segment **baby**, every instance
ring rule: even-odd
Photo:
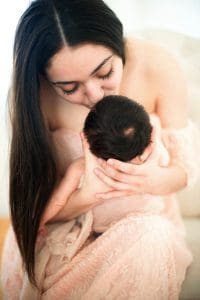
[[[136,102],[126,97],[120,96],[106,96],[94,106],[86,118],[83,130],[88,149],[87,158],[89,157],[89,163],[86,163],[87,172],[83,175],[91,178],[83,178],[93,183],[91,188],[96,192],[104,192],[110,189],[96,177],[93,172],[94,168],[98,166],[97,158],[101,158],[105,160],[113,158],[126,162],[130,162],[136,164],[142,164],[147,158],[145,152],[149,154],[146,150],[150,145],[153,132],[158,154],[157,161],[161,166],[166,166],[169,162],[169,157],[168,153],[162,144],[159,130],[159,123],[157,119],[149,116],[142,106]],[[94,220],[92,229],[96,232],[103,232],[112,224],[131,213],[159,213],[163,208],[163,203],[160,196],[146,195],[140,195],[125,197],[120,197],[107,200],[92,209]],[[81,187],[81,179],[79,187]]]
[[[169,156],[167,151],[161,141],[161,129],[159,119],[154,115],[149,116],[142,106],[133,100],[122,96],[107,96],[98,102],[89,113],[85,121],[83,130],[84,134],[82,139],[84,155],[73,161],[68,168],[57,189],[53,193],[41,223],[41,229],[48,220],[59,221],[68,220],[69,207],[68,202],[73,202],[73,210],[70,211],[70,219],[76,218],[76,201],[81,208],[82,213],[91,210],[93,221],[92,230],[98,234],[103,232],[113,224],[129,214],[139,215],[140,214],[161,214],[165,205],[162,197],[148,194],[119,197],[104,200],[95,198],[97,193],[103,193],[113,190],[94,174],[94,169],[100,166],[98,162],[98,158],[105,159],[113,158],[134,164],[141,164],[145,162],[151,154],[152,149],[151,145],[152,141],[154,145],[154,153],[149,159],[162,167],[169,165]],[[68,190],[73,187],[74,191],[69,198]]]

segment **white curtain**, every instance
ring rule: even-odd
[[[104,0],[116,13],[121,20],[127,33],[143,28],[147,28],[154,27],[169,29],[190,35],[196,37],[200,37],[200,0]]]

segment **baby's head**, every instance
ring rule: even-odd
[[[151,136],[152,128],[148,114],[140,104],[123,96],[106,96],[95,105],[89,113],[85,121],[84,128],[83,130],[91,151],[97,157],[105,159],[114,158],[123,161],[129,161],[142,154],[151,141]]]

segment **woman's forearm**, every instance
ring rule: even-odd
[[[165,168],[163,168],[163,171],[160,177],[159,179],[158,177],[158,186],[159,187],[155,188],[155,194],[165,195],[168,194],[175,193],[187,186],[187,175],[184,169],[175,163]]]
[[[77,189],[71,194],[62,210],[61,210],[57,216],[55,216],[54,221],[65,221],[70,220],[88,211],[102,201],[96,198],[96,197],[92,195],[88,195],[87,191],[83,191],[82,189]]]

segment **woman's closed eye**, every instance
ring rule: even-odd
[[[112,66],[109,71],[107,73],[100,75],[100,74],[96,76],[99,78],[104,80],[110,78],[113,73],[114,72]]]
[[[100,74],[96,74],[96,77],[103,80],[109,79],[112,76],[113,72],[114,72],[112,67],[111,67],[108,72],[104,73],[106,72],[102,72],[102,69],[100,73],[99,71]],[[69,95],[73,94],[74,93],[78,90],[79,86],[79,84],[76,84],[73,88],[68,90],[64,89],[62,90],[64,94]]]
[[[73,89],[67,90],[62,90],[64,94],[70,95],[71,94],[75,93],[78,88],[78,85],[76,85]]]

